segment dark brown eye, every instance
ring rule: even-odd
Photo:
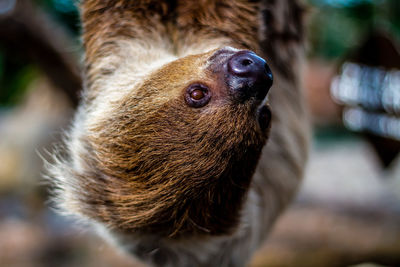
[[[209,101],[211,97],[211,93],[208,87],[202,84],[193,84],[188,87],[186,91],[185,98],[187,104],[192,107],[199,108],[205,106]]]
[[[197,89],[191,92],[191,98],[197,101],[200,100],[205,97],[205,95],[203,91],[199,89]]]

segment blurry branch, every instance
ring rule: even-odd
[[[383,210],[367,207],[362,209],[354,207],[339,206],[335,207],[318,203],[303,203],[291,207],[288,211],[278,222],[265,245],[256,255],[250,267],[270,266],[279,267],[308,267],[313,266],[336,267],[348,266],[365,262],[370,262],[387,266],[399,266],[400,258],[400,214],[383,206]]]
[[[82,85],[78,61],[75,54],[70,51],[74,46],[70,36],[66,33],[64,29],[37,7],[34,4],[31,0],[0,0],[0,44],[12,51],[37,64],[48,77],[53,84],[67,95],[72,105],[76,107],[79,100],[79,93]]]

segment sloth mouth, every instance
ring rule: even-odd
[[[257,113],[257,119],[260,127],[262,131],[264,131],[270,128],[271,121],[272,117],[272,114],[269,106],[264,104],[262,104]]]

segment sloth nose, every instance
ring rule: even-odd
[[[273,83],[273,75],[266,61],[254,53],[253,52],[244,50],[235,53],[229,59],[227,63],[227,81],[234,96],[240,100],[244,101],[253,97],[259,100],[264,99]]]

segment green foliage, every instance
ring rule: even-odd
[[[327,59],[343,58],[351,51],[360,45],[370,32],[377,29],[382,30],[397,38],[400,34],[400,0],[310,0],[311,4],[316,7],[311,21],[310,36],[310,41],[311,47],[310,52],[310,56],[315,57],[321,57]]]

